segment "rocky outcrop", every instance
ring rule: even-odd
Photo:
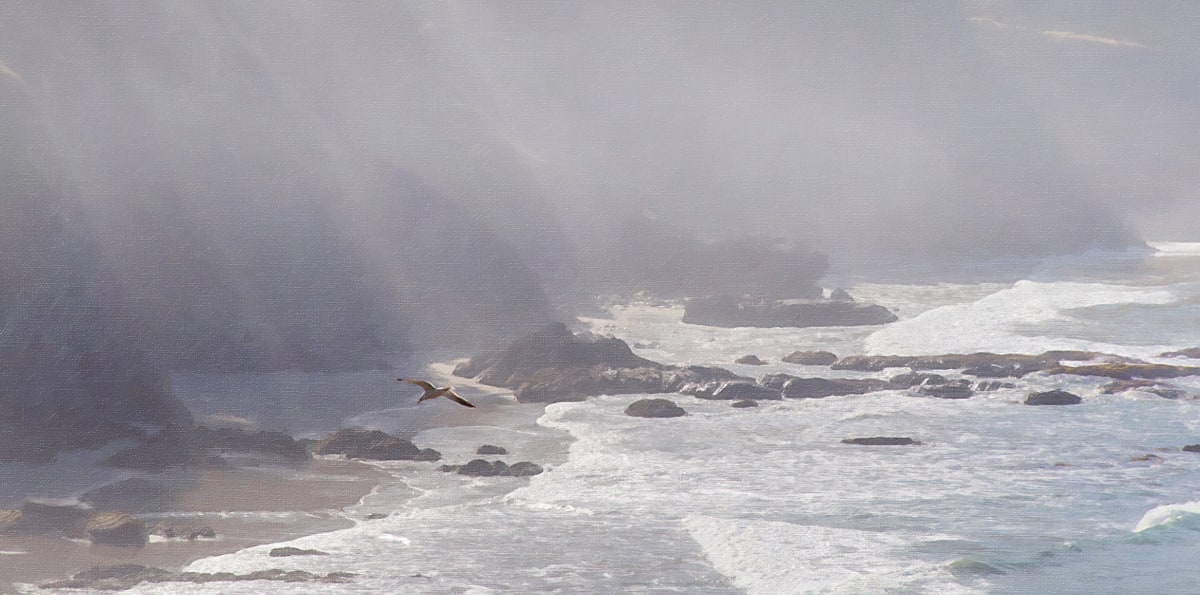
[[[851,301],[817,300],[753,300],[733,298],[724,295],[692,299],[687,302],[683,319],[684,323],[721,327],[802,327],[880,325],[896,321],[897,317],[885,307],[873,304],[864,304]]]
[[[51,590],[74,589],[84,589],[104,591],[117,591],[130,589],[142,583],[161,583],[172,582],[202,584],[216,582],[271,581],[293,583],[349,583],[355,575],[347,572],[332,572],[322,575],[300,570],[267,569],[244,574],[228,573],[176,572],[134,564],[95,567],[76,574],[69,579],[42,584],[40,588]]]
[[[476,454],[483,455],[503,455],[508,454],[507,449],[503,447],[487,444],[481,446],[476,450]]]
[[[713,392],[702,391],[694,393],[695,397],[712,400],[778,400],[782,398],[780,390],[750,382],[731,382],[725,384]]]
[[[453,370],[456,376],[475,377],[482,383],[512,389],[520,402],[553,402],[582,400],[590,395],[646,393],[654,394],[678,392],[686,387],[715,386],[722,382],[743,378],[723,369],[694,366],[685,368],[663,365],[635,355],[624,341],[609,337],[600,337],[587,333],[573,334],[563,323],[552,323],[501,350],[477,356]]]
[[[316,444],[314,452],[319,455],[333,455],[340,454],[349,459],[434,461],[441,459],[441,454],[432,449],[420,449],[410,441],[393,436],[381,431],[362,428],[342,428]]]
[[[1176,351],[1166,352],[1161,354],[1160,357],[1179,357],[1195,359],[1200,359],[1200,347],[1194,347]]]
[[[945,399],[963,399],[970,398],[974,393],[970,380],[961,379],[955,381],[936,384],[927,384],[919,387],[915,390],[922,395]]]
[[[1045,371],[1049,374],[1068,374],[1072,375],[1105,377],[1120,380],[1175,378],[1200,375],[1200,367],[1159,364],[1121,362],[1092,365],[1070,366],[1056,366]]]
[[[1154,394],[1160,397],[1168,399],[1179,399],[1187,396],[1187,391],[1181,388],[1151,380],[1116,380],[1102,387],[1102,394],[1117,394],[1133,390]]]
[[[506,476],[511,477],[526,477],[540,474],[544,471],[541,466],[527,461],[520,462],[509,465],[500,460],[490,461],[479,459],[474,459],[463,465],[441,465],[440,470],[444,472],[454,472],[461,475],[480,477]]]
[[[1026,405],[1070,405],[1082,403],[1082,399],[1077,395],[1061,390],[1054,390],[1050,391],[1033,393],[1028,396],[1025,402]]]
[[[738,358],[735,361],[736,364],[747,365],[766,365],[767,362],[763,361],[757,356],[752,354],[748,354]]]
[[[901,445],[918,445],[923,444],[908,437],[862,437],[860,438],[848,438],[841,441],[844,444],[861,445],[878,446]]]
[[[84,530],[95,544],[122,546],[140,546],[146,543],[146,527],[144,522],[129,514],[116,512],[103,512],[90,516],[85,523]]]
[[[680,417],[686,415],[686,411],[677,405],[673,401],[666,399],[641,399],[630,404],[625,410],[626,415],[635,417],[656,418],[665,418]]]
[[[799,378],[793,378],[782,387],[782,395],[786,398],[821,398],[833,396],[854,395],[891,389],[890,385],[885,381],[874,379],[853,379]]]
[[[946,383],[947,379],[943,376],[938,374],[913,372],[892,376],[888,381],[893,387],[900,388],[910,388],[919,387],[927,385],[938,385]]]
[[[790,354],[783,357],[781,361],[792,364],[803,365],[830,366],[838,360],[838,356],[832,352],[826,351],[795,351]]]
[[[273,457],[289,462],[300,462],[309,459],[309,453],[302,443],[281,432],[250,432],[229,428],[214,429],[196,426],[166,428],[136,447],[116,453],[104,461],[107,466],[154,471],[160,471],[173,466],[196,465],[208,465],[220,461],[219,453],[250,453]]]
[[[1182,451],[1189,452],[1200,453],[1200,444],[1193,444],[1191,445],[1187,445],[1182,447]]]

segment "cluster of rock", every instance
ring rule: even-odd
[[[211,465],[225,465],[224,460],[219,456],[223,453],[253,453],[276,458],[288,462],[301,462],[309,459],[310,455],[304,444],[281,432],[249,432],[231,428],[214,429],[198,426],[171,426],[163,429],[156,434],[143,440],[142,444],[116,453],[104,461],[106,465],[121,468],[160,471],[176,466]]]
[[[215,582],[270,581],[293,583],[349,583],[355,575],[347,572],[332,572],[322,575],[300,570],[266,569],[245,574],[225,572],[212,573],[194,572],[177,572],[135,564],[122,564],[96,567],[76,574],[69,579],[42,584],[40,588],[53,590],[68,589],[85,589],[105,591],[127,590],[143,583],[161,583],[172,582],[202,584]]]
[[[615,338],[595,336],[589,333],[572,333],[563,323],[552,323],[499,351],[480,355],[456,367],[454,375],[476,379],[485,384],[512,389],[520,402],[555,402],[584,400],[588,395],[678,392],[688,386],[709,385],[741,378],[725,369],[694,366],[683,368],[664,365],[635,355],[625,342]]]
[[[540,474],[544,472],[542,467],[534,463],[526,461],[518,462],[511,465],[499,460],[489,461],[482,459],[474,459],[465,464],[459,465],[441,465],[440,470],[444,472],[452,472],[462,475],[480,477],[504,476],[513,477],[526,477]]]
[[[139,546],[146,542],[146,526],[144,522],[126,513],[94,510],[83,506],[50,504],[35,502],[26,502],[19,510],[0,510],[0,533],[40,535],[55,535],[75,538],[86,537],[96,544],[127,546]]]
[[[314,445],[314,453],[320,455],[343,455],[349,459],[434,461],[441,460],[441,454],[436,450],[419,448],[410,441],[396,437],[381,431],[362,428],[343,428]]]
[[[851,299],[781,300],[736,298],[727,296],[712,296],[688,300],[683,318],[684,323],[721,327],[800,327],[877,325],[890,323],[898,320],[897,316],[885,307],[875,304],[858,303]]]

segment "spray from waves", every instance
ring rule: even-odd
[[[866,352],[872,354],[922,355],[959,352],[1040,353],[1049,350],[1088,350],[1138,357],[1152,357],[1170,348],[1166,345],[1136,347],[1061,337],[1021,335],[1018,328],[1068,319],[1064,312],[1071,309],[1118,304],[1171,304],[1177,299],[1172,291],[1095,283],[1019,281],[1010,288],[992,294],[972,303],[944,306],[889,325],[868,337],[865,342]]]

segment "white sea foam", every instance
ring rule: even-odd
[[[1146,512],[1133,529],[1136,534],[1153,528],[1171,524],[1186,518],[1195,518],[1200,517],[1200,501],[1194,501],[1183,503],[1158,506]]]

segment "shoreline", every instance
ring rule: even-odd
[[[362,502],[389,477],[384,471],[359,461],[317,458],[298,466],[284,467],[272,466],[219,469],[181,469],[154,476],[173,488],[166,510],[138,512],[139,502],[129,502],[124,506],[151,525],[163,519],[182,524],[213,527],[217,538],[188,540],[152,538],[142,547],[97,546],[84,539],[30,535],[0,535],[0,593],[16,593],[22,587],[63,579],[91,567],[119,564],[136,564],[176,571],[199,559],[230,553],[249,547],[289,540],[308,535],[350,527],[357,522],[344,511]]]

